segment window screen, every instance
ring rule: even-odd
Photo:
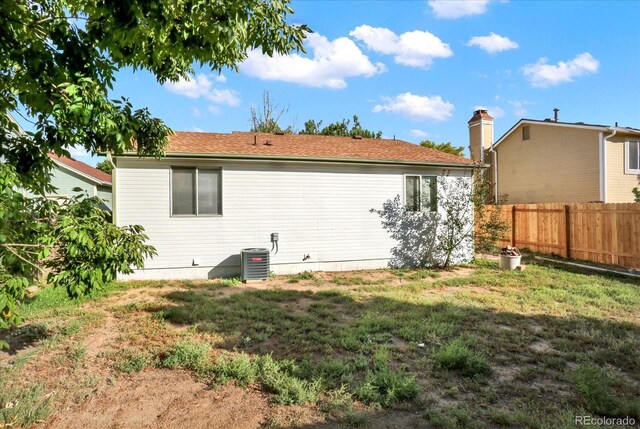
[[[405,207],[407,211],[436,211],[437,207],[436,200],[437,191],[436,186],[437,181],[435,176],[406,176],[405,185]]]
[[[220,207],[220,191],[219,193],[220,183],[219,178],[220,174],[220,170],[198,170],[198,214],[221,214]]]
[[[178,168],[172,170],[172,215],[196,215],[196,204],[194,196],[196,169],[176,169]]]
[[[420,193],[419,184],[420,176],[406,176],[405,195],[405,205],[407,211],[418,211],[420,206]]]
[[[436,177],[432,176],[421,176],[421,211],[436,211]]]
[[[628,152],[628,169],[633,170],[640,170],[640,142],[636,141],[632,141],[628,143],[629,154]]]
[[[172,216],[189,215],[193,216],[206,215],[221,215],[221,170],[193,168],[172,168],[171,192],[172,206]]]

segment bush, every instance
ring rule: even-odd
[[[460,339],[456,339],[435,351],[432,356],[438,366],[445,369],[457,371],[464,376],[471,377],[482,375],[486,375],[490,373],[491,369],[484,356],[475,353],[471,350]]]
[[[180,367],[182,368],[195,370],[197,371],[205,369],[208,362],[208,356],[210,349],[210,345],[209,344],[196,341],[183,341],[176,345],[161,362],[161,366],[167,368],[172,369]]]

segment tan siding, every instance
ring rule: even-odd
[[[625,164],[624,142],[627,140],[638,140],[640,137],[636,137],[621,135],[617,135],[612,138],[607,140],[606,151],[607,202],[616,203],[634,202],[634,196],[631,191],[635,187],[640,185],[640,175],[634,174],[625,174]]]
[[[481,137],[481,132],[482,126],[479,122],[477,125],[474,125],[469,128],[470,146],[470,158],[476,161],[480,160]]]
[[[497,147],[498,159],[498,186],[500,194],[508,194],[508,203],[587,202],[600,200],[599,181],[599,131],[557,126],[528,124],[530,128],[530,139],[522,141],[522,125],[517,129]]]

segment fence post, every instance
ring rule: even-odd
[[[516,207],[514,204],[512,207],[511,228],[512,232],[511,237],[511,244],[514,248],[516,245],[516,222],[515,224],[516,216]]]
[[[570,207],[569,205],[565,205],[565,249],[566,257],[568,260],[571,256],[570,252],[571,244],[570,236],[571,236],[570,213]]]

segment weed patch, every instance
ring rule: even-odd
[[[208,362],[208,356],[211,348],[209,344],[191,340],[179,342],[172,350],[170,350],[167,354],[160,362],[161,367],[172,369],[178,368],[190,369],[196,371],[200,371],[205,370]]]
[[[450,370],[456,371],[464,376],[471,377],[482,375],[486,375],[490,373],[491,369],[484,356],[474,353],[461,339],[456,339],[441,347],[434,352],[432,356],[438,366]]]
[[[0,390],[0,427],[29,427],[36,423],[45,419],[52,411],[52,396],[44,394],[42,387],[38,385],[32,385],[25,387],[19,387],[15,386],[7,388],[8,384],[6,379],[0,379],[0,385],[3,387]]]
[[[123,349],[117,353],[113,366],[117,370],[126,373],[130,373],[139,372],[145,369],[149,364],[150,366],[152,360],[149,354],[139,351],[131,349]]]

